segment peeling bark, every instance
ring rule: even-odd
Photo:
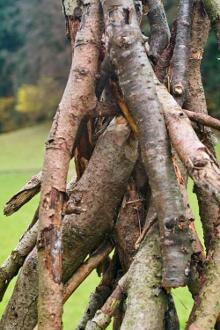
[[[69,208],[73,209],[77,206],[80,208],[81,212],[66,215],[63,220],[62,231],[63,253],[63,282],[65,283],[77,269],[89,253],[95,250],[107,235],[111,232],[120,202],[125,191],[127,183],[133,169],[137,156],[137,143],[130,135],[130,131],[125,122],[121,120],[115,119],[99,139],[89,163],[82,177],[73,187]],[[36,250],[27,259],[20,274],[14,291],[10,301],[0,323],[0,328],[7,330],[28,330],[33,329],[37,321],[37,301],[38,291]]]
[[[38,247],[39,277],[38,322],[38,330],[57,329],[61,329],[62,306],[62,284],[61,280],[62,268],[61,227],[62,210],[65,197],[66,181],[69,162],[71,158],[74,143],[79,125],[85,113],[94,106],[95,100],[95,77],[98,65],[99,48],[101,40],[100,7],[98,1],[92,1],[83,6],[83,22],[76,38],[73,60],[68,82],[62,99],[51,129],[47,143],[42,175],[41,199],[39,213],[39,231],[37,249]]]
[[[125,100],[134,119],[138,128],[138,132],[142,155],[152,191],[154,201],[160,223],[160,227],[163,261],[163,285],[166,287],[177,287],[185,284],[187,279],[187,271],[189,264],[190,254],[190,244],[187,227],[184,215],[183,205],[177,184],[171,158],[166,130],[160,104],[157,98],[156,91],[153,80],[153,72],[146,54],[134,7],[132,1],[115,1],[102,1],[105,17],[107,38],[111,59],[118,69],[120,86],[124,94]]]

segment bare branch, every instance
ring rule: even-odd
[[[220,202],[220,171],[215,159],[209,151],[199,140],[191,125],[190,121],[171,95],[167,91],[166,87],[157,82],[157,93],[163,108],[169,134],[172,143],[184,165],[197,186],[208,193],[210,196],[214,196]],[[187,135],[187,141],[185,138]]]
[[[22,187],[20,191],[10,198],[10,199],[6,204],[4,208],[4,214],[8,216],[12,214],[18,210],[25,204],[29,201],[40,191],[42,174],[40,171],[39,173],[35,175],[26,183],[24,187]]]
[[[149,55],[153,60],[156,63],[159,57],[162,53],[164,49],[168,46],[170,37],[170,32],[163,4],[161,0],[147,0],[143,1],[147,6],[149,11],[148,13],[148,17],[150,25],[150,31],[149,44],[150,46]]]
[[[71,158],[73,146],[80,123],[86,112],[93,107],[96,102],[95,93],[95,83],[99,54],[99,49],[101,41],[101,29],[100,6],[98,1],[92,0],[83,5],[83,15],[81,27],[77,34],[76,39],[73,59],[68,82],[51,129],[47,143],[42,175],[42,182],[41,197],[39,213],[39,231],[37,249],[38,247],[39,275],[38,324],[39,330],[46,330],[48,329],[61,330],[62,303],[63,298],[61,277],[62,271],[61,225],[62,210],[64,201],[66,186],[66,181],[69,162]]]
[[[86,327],[85,330],[97,330],[106,329],[107,327],[110,323],[111,322],[111,318],[118,307],[123,296],[124,291],[126,286],[126,274],[119,282],[119,283],[114,290],[110,296],[100,310],[98,310],[92,320],[88,322]]]
[[[68,281],[65,285],[64,288],[64,296],[63,298],[64,302],[68,299],[77,288],[88,276],[111,252],[113,248],[112,244],[108,242],[106,242],[100,246],[89,258],[88,260],[83,263]]]
[[[191,28],[191,18],[193,1],[189,0],[180,0],[180,3],[176,22],[177,26],[177,30],[175,46],[171,64],[172,69],[171,74],[171,84],[172,92],[180,105],[182,105],[184,101],[187,85],[187,73],[189,54],[189,48]]]
[[[187,279],[187,270],[189,266],[190,254],[190,240],[188,234],[188,225],[184,215],[184,211],[180,193],[178,187],[172,162],[167,134],[161,107],[160,103],[157,97],[156,90],[153,79],[153,72],[145,51],[141,34],[136,16],[135,9],[131,0],[111,1],[102,1],[105,17],[107,36],[109,42],[108,46],[112,57],[112,62],[118,67],[119,80],[126,102],[138,128],[138,136],[140,141],[141,151],[146,171],[152,191],[155,207],[158,215],[160,226],[161,243],[163,259],[163,285],[166,287],[175,287],[184,285]]]
[[[220,130],[220,120],[217,119],[207,114],[203,113],[198,113],[184,109],[183,110],[190,120],[194,121],[203,125],[209,127],[219,130]]]

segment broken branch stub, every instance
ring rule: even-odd
[[[163,262],[163,285],[166,287],[176,287],[185,285],[187,278],[191,253],[188,225],[184,215],[183,205],[177,183],[171,158],[170,147],[168,139],[161,106],[157,96],[153,78],[153,72],[146,54],[133,2],[129,0],[113,1],[102,1],[104,11],[109,53],[112,61],[118,69],[119,81],[125,100],[138,128],[138,135],[140,143],[142,156],[152,191],[153,199],[158,216],[160,225],[160,234]]]
[[[40,171],[39,173],[35,175],[21,188],[19,192],[18,192],[14,195],[7,201],[5,206],[4,209],[4,213],[7,217],[8,216],[12,214],[18,210],[25,204],[29,201],[40,191],[41,185],[42,174]]]

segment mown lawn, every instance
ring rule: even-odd
[[[13,193],[19,190],[30,177],[41,169],[44,150],[44,145],[49,129],[49,124],[44,124],[33,127],[6,134],[0,136],[1,155],[0,160],[0,209],[2,210],[5,203]],[[23,232],[28,225],[37,206],[39,197],[36,197],[19,211],[7,219],[3,214],[1,210],[0,223],[0,263],[2,263],[16,244]],[[99,280],[95,271],[76,292],[65,305],[63,318],[65,330],[73,330],[78,323],[81,315],[85,308],[89,294],[95,287]],[[176,303],[181,324],[181,329],[184,329],[184,325],[192,306],[192,299],[189,293],[184,287],[180,289],[174,290],[173,295]],[[190,181],[189,188],[190,201],[194,211],[197,220],[197,224],[200,235],[202,235],[201,228],[199,224],[198,208],[195,196],[192,192],[192,184]],[[0,305],[0,315],[1,315],[11,294],[15,281],[13,281],[5,295],[3,302]],[[217,148],[218,155],[220,153],[220,144]]]

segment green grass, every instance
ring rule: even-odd
[[[44,143],[46,140],[49,128],[49,124],[44,124],[35,127],[19,130],[15,132],[5,134],[0,136],[1,155],[0,162],[0,209],[1,211],[5,203],[13,194],[19,190],[30,177],[41,169],[44,151]],[[27,227],[38,204],[39,197],[37,196],[20,210],[9,218],[4,216],[0,210],[0,263],[2,263],[16,245],[19,238]],[[95,271],[81,286],[68,301],[65,305],[63,321],[65,330],[74,329],[78,323],[87,303],[89,294],[93,291],[99,280]],[[184,329],[184,325],[192,307],[193,302],[190,293],[184,288],[173,290],[173,295],[176,303],[181,325],[181,329]],[[189,182],[189,191],[190,201],[196,220],[196,225],[201,238],[202,236],[202,230],[199,222],[198,207],[196,198],[192,191],[192,182]],[[12,292],[15,280],[10,285],[0,306],[0,315],[2,314],[9,298]],[[220,145],[218,145],[217,152],[220,156]]]

